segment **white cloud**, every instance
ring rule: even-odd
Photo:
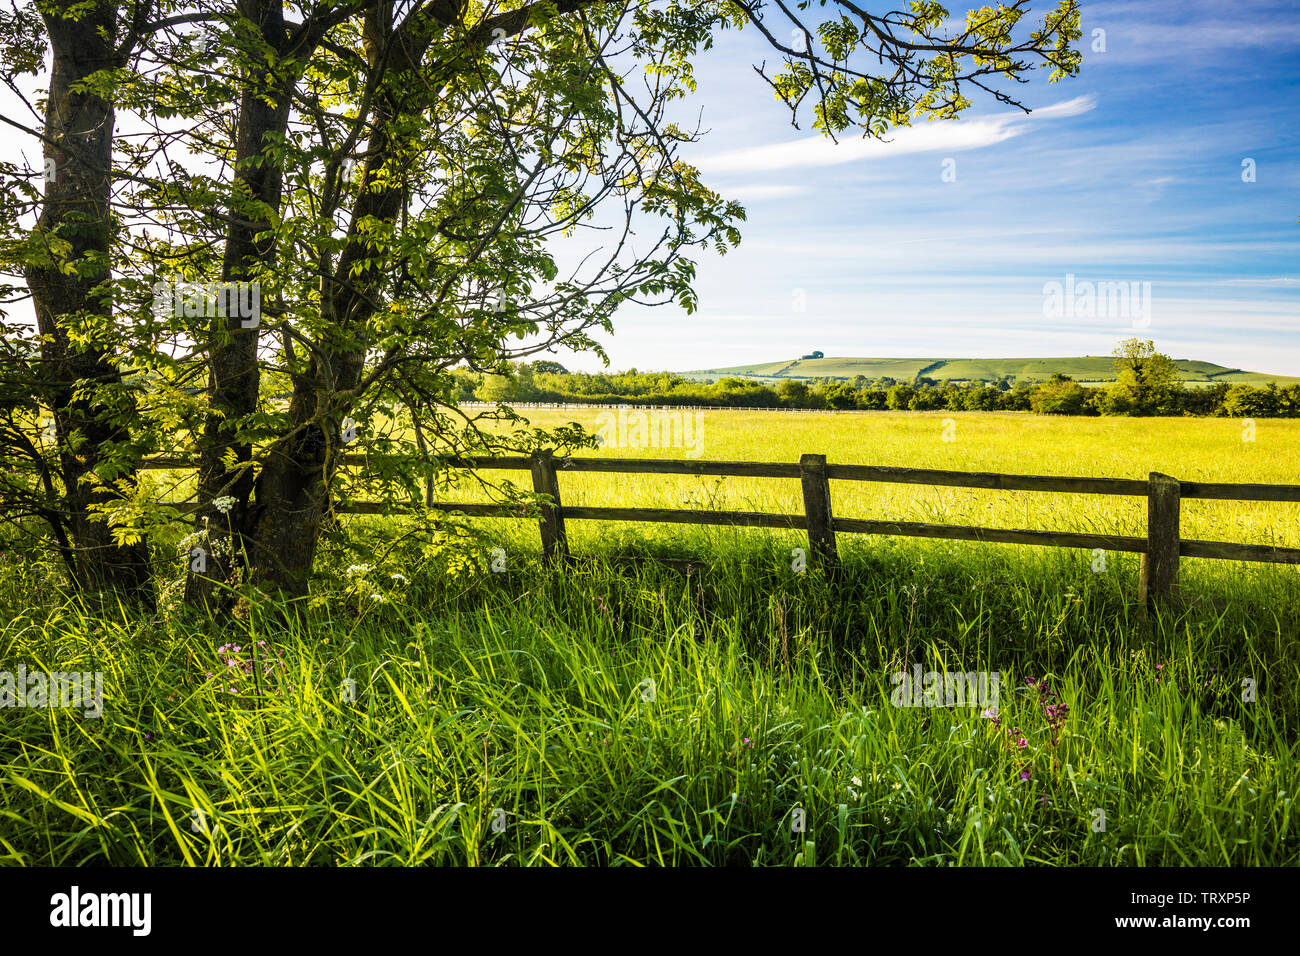
[[[1294,288],[1300,287],[1300,278],[1290,277],[1263,277],[1259,278],[1237,278],[1222,280],[1223,285],[1237,285],[1261,287],[1271,287]]]
[[[835,143],[820,135],[792,141],[723,152],[700,158],[695,164],[702,170],[709,173],[754,173],[801,167],[831,166],[863,160],[881,159],[921,152],[956,152],[990,146],[1022,134],[1035,120],[1068,118],[1088,112],[1096,108],[1096,96],[1085,95],[1037,109],[1028,114],[1013,112],[963,120],[929,122],[892,131],[887,141],[858,138],[841,140]]]

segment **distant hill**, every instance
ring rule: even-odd
[[[947,379],[957,382],[996,381],[1008,376],[1014,381],[1042,381],[1059,372],[1085,384],[1114,381],[1114,359],[1108,355],[1082,357],[975,359],[828,357],[816,359],[791,359],[774,362],[681,372],[684,377],[698,381],[713,381],[723,377],[753,378],[770,384],[787,379],[804,380],[822,379],[851,380],[861,375],[869,379],[888,377],[901,381],[911,381],[922,376],[941,381]],[[1175,360],[1181,379],[1189,384],[1222,382],[1260,385],[1274,380],[1280,385],[1300,383],[1300,377],[1272,375],[1225,367],[1199,360]]]

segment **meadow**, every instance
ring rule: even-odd
[[[1293,483],[1300,474],[1300,421],[1278,419],[1259,420],[1249,432],[1237,420],[1202,418],[1141,419],[1034,416],[1018,413],[889,412],[805,413],[720,409],[680,413],[694,418],[684,437],[653,447],[608,444],[579,456],[797,462],[803,453],[826,454],[828,462],[1005,473],[1145,479],[1152,470],[1190,481]],[[1146,501],[1129,497],[993,491],[866,482],[832,481],[832,501],[837,516],[1131,535],[1145,535]],[[701,508],[802,513],[801,492],[797,480],[564,473],[559,481],[565,505]],[[1288,504],[1189,500],[1183,501],[1182,537],[1300,547],[1300,508]],[[534,426],[549,428],[572,421],[595,433],[600,428],[602,409],[528,410],[523,414]],[[624,526],[578,522],[569,529],[578,541],[600,541]],[[708,555],[712,535],[753,537],[756,532],[691,529]],[[475,489],[465,488],[445,500],[479,500]]]
[[[0,561],[0,660],[60,671],[104,671],[104,717],[93,720],[70,708],[0,710],[0,861],[8,864],[931,865],[1295,865],[1300,667],[1300,575],[1295,568],[1183,559],[1181,606],[1146,616],[1135,605],[1137,558],[1060,549],[840,535],[843,581],[791,567],[800,532],[571,521],[572,565],[542,565],[535,521],[491,518],[470,523],[482,534],[468,554],[402,518],[348,518],[331,534],[307,616],[285,621],[274,606],[250,599],[235,620],[218,626],[177,607],[148,618],[120,608],[83,608],[53,591],[53,570],[31,562]],[[704,411],[698,451],[704,459],[791,461],[810,451],[839,462],[1041,474],[1140,477],[1157,470],[1186,479],[1291,483],[1300,469],[1300,421],[1260,421],[1251,442],[1238,422],[1219,419],[1063,419],[1015,414],[769,413]],[[1141,500],[833,482],[834,511],[843,516],[1142,534]],[[564,504],[802,510],[797,481],[561,474]],[[1300,510],[1295,505],[1184,501],[1183,536],[1299,546]],[[997,707],[895,707],[892,674],[922,670],[999,673],[1003,689]],[[682,458],[683,447],[606,447],[591,455]],[[599,410],[527,413],[537,426],[575,419],[594,431]],[[157,540],[159,566],[180,575],[174,541]],[[469,485],[447,493],[476,500]]]

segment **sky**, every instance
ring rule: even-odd
[[[755,28],[725,31],[696,59],[698,89],[677,111],[707,132],[681,154],[700,168],[707,186],[747,207],[740,246],[723,257],[705,250],[696,255],[699,308],[621,306],[613,335],[599,335],[614,369],[685,370],[785,361],[817,349],[833,356],[934,358],[1109,355],[1122,337],[1150,339],[1171,356],[1273,374],[1300,374],[1300,0],[1138,0],[1083,5],[1083,63],[1079,76],[1052,84],[1045,69],[1011,90],[1031,111],[1026,113],[980,96],[958,121],[926,122],[891,132],[886,143],[845,134],[834,144],[814,131],[806,114],[799,130],[752,66],[779,61]],[[1060,308],[1064,291],[1092,283],[1111,289],[1094,308]],[[40,153],[13,135],[0,137],[0,155],[9,160]],[[594,353],[553,355],[569,368],[593,371],[605,367]],[[1031,0],[1035,21],[1055,0]],[[16,106],[12,96],[0,91],[0,109]],[[829,15],[833,7],[811,6],[810,17]],[[951,2],[948,7],[960,19],[969,5]]]
[[[755,30],[727,31],[698,61],[699,86],[688,105],[708,133],[682,151],[711,188],[747,207],[740,246],[725,256],[698,255],[699,309],[622,307],[615,318],[615,335],[602,337],[614,369],[686,370],[785,360],[819,349],[829,356],[908,357],[991,357],[1109,355],[1122,337],[1149,339],[1171,356],[1278,374],[1300,374],[1300,3],[1141,0],[1083,6],[1083,66],[1077,77],[1050,84],[1043,69],[1014,91],[1030,114],[980,98],[959,121],[926,122],[893,132],[885,144],[848,135],[836,145],[820,136],[802,116],[799,130],[751,65],[776,59]],[[1063,289],[1072,283],[1125,283],[1129,305],[1114,297],[1102,308],[1053,309],[1052,282]],[[597,370],[598,357],[557,355],[569,368]],[[950,11],[961,16],[969,4],[951,3]]]

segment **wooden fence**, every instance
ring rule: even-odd
[[[560,458],[545,453],[536,456],[477,459],[474,468],[530,470],[534,490],[551,498],[538,519],[545,558],[560,561],[569,556],[565,520],[608,520],[803,529],[808,533],[810,555],[819,566],[833,573],[838,568],[837,533],[861,533],[1125,551],[1142,554],[1138,600],[1149,606],[1176,598],[1180,557],[1300,564],[1300,549],[1181,538],[1178,530],[1182,498],[1246,501],[1300,502],[1300,485],[1183,482],[1161,473],[1150,473],[1149,480],[995,474],[828,463],[824,455],[807,454],[797,463],[776,463],[640,459]],[[1148,524],[1146,537],[1035,530],[1007,529],[839,517],[832,514],[830,480],[869,481],[1022,491],[1139,496],[1148,498]],[[612,507],[564,506],[558,478],[563,471],[608,473],[783,478],[801,480],[804,514]],[[518,515],[502,506],[434,503],[433,508],[482,516]],[[356,504],[344,510],[356,513],[378,513],[380,506]]]
[[[557,458],[549,451],[529,457],[498,457],[453,461],[453,465],[484,470],[507,469],[530,471],[534,491],[549,497],[537,520],[546,561],[568,560],[569,551],[565,524],[567,520],[603,520],[740,526],[806,530],[813,562],[831,575],[838,571],[837,533],[858,533],[1109,550],[1142,554],[1138,600],[1146,607],[1176,600],[1180,557],[1190,557],[1300,565],[1300,548],[1187,539],[1179,536],[1181,502],[1183,498],[1241,501],[1300,502],[1300,486],[1183,481],[1154,471],[1147,480],[1000,474],[828,463],[824,455],[804,454],[798,463],[641,459]],[[830,489],[831,480],[884,482],[1015,491],[1134,496],[1147,498],[1147,532],[1146,537],[1021,529],[998,529],[968,526],[839,517],[832,513]],[[561,472],[781,478],[800,480],[804,514],[563,505],[559,479]],[[523,517],[530,512],[501,504],[434,502],[427,507],[474,517]],[[390,514],[392,505],[374,502],[355,502],[338,507],[343,514]],[[176,467],[180,462],[159,459],[146,467]],[[347,463],[362,463],[364,456],[348,455]]]

